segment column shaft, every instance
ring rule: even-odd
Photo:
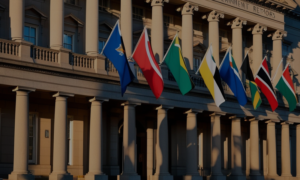
[[[276,135],[275,122],[270,121],[267,125],[267,140],[268,158],[268,176],[278,176],[277,173],[277,168],[276,151]]]
[[[237,66],[237,68],[240,68],[242,64],[243,60],[243,51],[244,51],[242,43],[243,42],[242,33],[242,20],[241,20],[238,18],[237,18],[233,21],[232,28],[232,52],[235,62]],[[241,72],[240,73],[241,75]]]
[[[232,159],[231,164],[232,162],[232,176],[244,176],[242,172],[242,145],[241,126],[241,120],[240,118],[236,118],[232,120],[231,129],[231,151]]]
[[[193,15],[191,14],[183,14],[182,17],[182,53],[184,58],[187,65],[187,69],[190,70],[194,70],[193,67],[193,28]],[[196,69],[195,71],[197,71]]]
[[[50,3],[50,48],[57,49],[59,49],[63,47],[63,43],[64,25],[64,1],[60,0],[51,0]]]
[[[219,42],[219,22],[217,21],[209,21],[209,45],[212,45],[213,51],[213,56],[216,63],[219,68],[220,63],[219,56],[219,51],[220,47]]]
[[[132,53],[132,32],[132,0],[121,0],[121,19],[120,23],[122,34],[123,39],[127,57],[130,57]]]
[[[262,43],[262,34],[254,34],[253,37],[253,64],[252,62],[253,66],[252,65],[253,69],[253,72],[257,72],[257,70],[261,64],[263,54],[262,51],[263,50]]]
[[[154,2],[152,2],[152,24],[151,37],[151,41],[153,53],[157,62],[162,62],[164,54],[164,36],[163,17],[163,3],[159,3],[157,4]]]
[[[9,3],[9,10],[10,22],[11,36],[12,40],[19,41],[23,40],[24,21],[25,14],[24,13],[24,6],[25,0],[10,0]]]
[[[290,139],[289,128],[289,124],[287,123],[282,123],[281,141],[281,153],[282,171],[281,176],[292,176],[291,173],[291,168],[290,151]]]
[[[189,112],[187,115],[187,119],[186,140],[186,149],[186,173],[188,175],[199,175],[198,171],[197,160],[198,159],[194,157],[197,157],[197,113],[193,112]]]
[[[85,43],[86,53],[87,55],[96,56],[98,55],[98,51],[99,31],[99,9],[99,5],[98,0],[89,0],[87,1],[86,2],[86,30],[85,28],[86,36]]]
[[[282,43],[283,33],[279,31],[276,31],[273,36],[272,38],[273,42],[273,50],[272,59],[271,64],[272,62],[272,68],[271,77],[273,77],[275,75],[277,68],[278,67],[278,71],[276,77],[274,77],[273,82],[275,85],[278,82],[281,76],[283,69],[283,63],[280,64],[280,67],[277,66],[279,65],[279,64],[282,58]]]

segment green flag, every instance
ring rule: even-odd
[[[185,64],[181,51],[180,43],[179,42],[178,35],[176,34],[164,58],[164,61],[170,70],[174,77],[178,85],[180,90],[183,95],[187,93],[192,89],[194,88],[194,85],[191,79]]]

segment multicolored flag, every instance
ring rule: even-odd
[[[119,23],[119,21],[117,21],[105,45],[101,54],[103,53],[112,63],[117,70],[119,74],[121,87],[121,91],[122,97],[125,92],[127,88],[128,85],[133,81],[135,77],[130,68],[125,51],[124,47],[121,33]]]
[[[253,107],[255,110],[260,106],[262,102],[258,89],[257,84],[255,82],[252,71],[250,65],[248,53],[247,53],[245,57],[241,67],[241,71],[245,74],[246,78],[247,81],[248,79],[251,95]]]
[[[232,56],[231,52],[231,48],[229,47],[220,66],[220,75],[222,79],[222,80],[226,82],[237,99],[240,105],[244,106],[247,102],[247,98],[245,90],[242,82],[240,78],[238,70],[233,57]]]
[[[280,92],[285,98],[288,102],[289,106],[289,110],[292,111],[295,109],[298,102],[298,99],[294,89],[293,82],[290,76],[289,68],[289,64],[287,64],[275,88],[279,90]]]
[[[268,64],[267,66],[266,56],[263,60],[261,65],[258,70],[255,80],[256,83],[266,97],[267,98],[273,112],[278,107],[278,103],[277,98],[272,86],[271,79],[269,73]]]
[[[199,70],[202,77],[215,102],[218,107],[224,102],[225,102],[224,93],[218,68],[213,57],[212,48],[211,44],[209,48],[208,48],[203,60],[200,65]]]
[[[178,34],[176,34],[164,58],[164,61],[173,75],[178,85],[180,90],[183,95],[187,93],[192,89],[194,88],[194,84],[191,79],[185,64],[185,62],[182,55],[181,47],[179,41]]]
[[[163,79],[160,68],[155,59],[152,51],[146,27],[145,27],[141,36],[138,42],[132,55],[132,57],[138,65],[142,71],[144,76],[146,79],[153,93],[157,99],[159,98],[163,90],[164,84]]]

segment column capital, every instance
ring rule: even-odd
[[[146,0],[146,3],[150,3],[151,1],[151,6],[163,6],[165,2],[167,3],[170,1],[168,0]]]
[[[247,21],[242,19],[238,17],[236,18],[227,24],[232,26],[230,27],[233,29],[242,29],[244,24],[245,26],[247,23]]]
[[[272,38],[273,42],[275,40],[282,40],[284,36],[285,38],[287,36],[287,32],[285,31],[277,30],[272,34]]]
[[[187,111],[186,110],[185,114],[194,113],[196,114],[204,112],[202,111],[204,110],[195,109],[191,109]]]
[[[18,86],[16,87],[12,90],[13,92],[20,91],[33,92],[35,92],[36,89],[22,86]]]
[[[160,105],[160,106],[156,108],[156,110],[163,109],[167,110],[175,108],[170,106],[164,105]]]
[[[281,121],[281,125],[290,125],[294,124],[294,122],[286,121],[282,122]]]
[[[223,116],[227,114],[224,112],[218,111],[216,112],[215,112],[209,115],[210,116]]]
[[[253,35],[258,34],[263,34],[263,32],[267,30],[267,27],[260,24],[256,24],[252,29],[252,33]]]
[[[184,15],[193,15],[194,10],[195,11],[198,11],[199,7],[198,9],[198,6],[192,5],[188,2],[181,8],[181,14]]]
[[[103,102],[107,102],[110,100],[102,97],[98,97],[96,96],[94,97],[93,98],[89,100],[89,102],[93,102],[98,101],[102,103]]]
[[[121,106],[133,106],[133,107],[141,105],[142,104],[137,102],[131,101],[127,101],[123,103],[122,102]]]
[[[55,97],[66,97],[66,98],[70,97],[74,97],[74,94],[63,92],[57,92],[57,93],[52,96]]]
[[[208,15],[203,16],[204,20],[206,17],[208,21],[211,22],[218,22],[220,18],[224,18],[224,14],[219,12],[215,10],[211,11]]]

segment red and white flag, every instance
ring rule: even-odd
[[[267,65],[266,56],[263,60],[261,65],[258,70],[255,80],[256,83],[266,97],[267,98],[273,112],[278,106],[278,103],[275,92],[274,92],[273,88],[269,74],[268,63]]]
[[[146,27],[145,27],[141,36],[138,42],[132,55],[132,57],[138,65],[142,71],[144,76],[146,79],[153,93],[157,99],[159,98],[163,90],[164,83],[163,80],[162,74],[159,66],[156,61],[151,48]]]

